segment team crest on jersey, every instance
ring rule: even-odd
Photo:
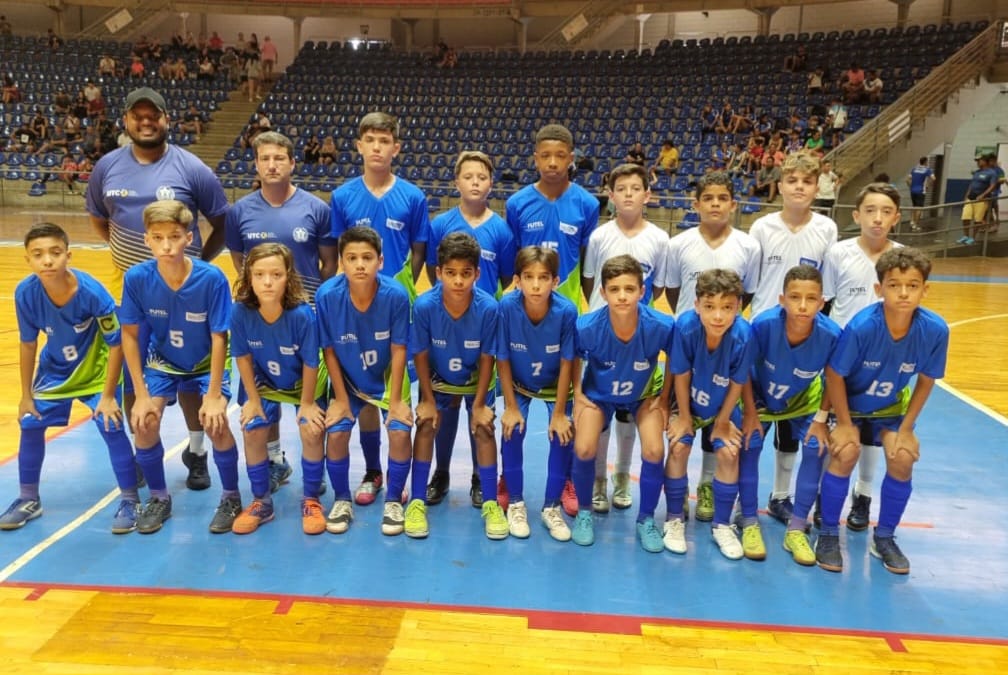
[[[171,186],[163,185],[157,188],[155,195],[157,200],[172,200],[176,199],[176,194],[174,189]]]
[[[577,234],[579,229],[577,225],[560,222],[559,227],[560,232],[566,235],[572,236]]]
[[[386,227],[391,230],[400,231],[405,228],[405,222],[389,218],[387,218],[386,223]]]
[[[296,354],[296,348],[292,346],[284,346],[280,345],[279,348],[279,354],[287,356],[292,356]]]
[[[74,325],[73,328],[74,332],[79,334],[85,332],[89,329],[93,322],[93,317],[90,317],[83,322],[79,324]]]
[[[309,234],[306,228],[302,227],[297,227],[293,229],[292,237],[295,242],[302,243],[306,243],[309,239]]]
[[[207,318],[207,312],[196,313],[198,312],[186,312],[185,319],[187,322],[202,323],[206,322]]]
[[[478,340],[464,340],[464,349],[479,349],[482,343]]]
[[[632,364],[635,371],[645,371],[651,368],[650,362],[646,361],[636,361]]]

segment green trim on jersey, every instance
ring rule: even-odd
[[[411,306],[415,301],[418,294],[413,277],[411,261],[412,253],[407,256],[403,266],[393,277],[404,287],[408,294]]]
[[[435,375],[432,379],[432,388],[434,392],[456,395],[472,395],[476,393],[479,376],[478,368],[473,373],[464,385],[452,385],[440,379]],[[494,367],[488,387],[488,392],[495,392],[497,378],[496,369]]]
[[[760,422],[774,422],[802,417],[813,414],[818,411],[821,403],[824,388],[822,376],[815,378],[805,390],[788,399],[785,410],[777,413],[771,413],[762,408],[757,411]]]
[[[72,373],[66,380],[55,387],[44,391],[33,390],[33,397],[40,400],[56,400],[81,397],[101,393],[104,389],[107,367],[109,347],[100,334],[96,334],[94,339]]]
[[[297,406],[301,404],[301,396],[303,389],[303,380],[299,380],[298,386],[290,390],[279,390],[263,386],[257,387],[257,391],[262,399],[280,403],[288,403]],[[324,360],[320,360],[315,392],[315,400],[325,400],[328,394],[329,384],[328,371]]]
[[[391,365],[385,370],[384,377],[384,392],[380,400],[360,390],[344,375],[343,381],[349,395],[357,398],[386,411],[389,410],[390,401],[391,401],[390,389],[392,369]],[[411,403],[411,394],[410,381],[406,372],[404,370],[401,392],[401,400],[409,406]]]
[[[581,266],[580,261],[571,272],[569,276],[558,285],[557,292],[572,302],[578,310],[578,314],[582,314],[582,309],[581,296],[582,292],[581,285]]]
[[[865,413],[850,411],[851,418],[867,419],[893,417],[900,417],[906,414],[909,404],[911,396],[911,387],[908,385],[901,390],[897,401],[890,405],[877,411],[869,413]]]

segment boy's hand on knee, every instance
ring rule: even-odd
[[[117,401],[111,396],[102,396],[99,401],[94,411],[93,418],[103,420],[105,432],[108,432],[122,428],[122,411]]]
[[[161,413],[160,410],[149,397],[142,399],[138,397],[133,404],[131,415],[131,425],[134,430],[145,432],[149,430],[153,430],[159,425]]]
[[[515,428],[520,433],[524,431],[525,424],[525,420],[518,408],[505,407],[501,420],[502,434],[505,440],[510,440]],[[552,430],[552,418],[550,424]]]
[[[715,421],[712,427],[711,438],[712,441],[719,441],[733,456],[737,454],[742,442],[742,432],[729,420],[723,421]]]
[[[335,400],[331,400],[327,408],[324,421],[326,428],[331,427],[344,420],[354,421],[354,417],[348,403],[342,402]]]
[[[389,407],[387,424],[393,421],[397,421],[409,427],[413,427],[413,414],[410,406],[401,400],[390,402]]]
[[[481,428],[487,430],[492,434],[494,429],[494,425],[495,413],[493,408],[485,405],[474,405],[472,409],[470,429],[475,434]]]
[[[204,394],[199,411],[199,418],[200,422],[206,431],[211,436],[223,430],[227,425],[227,400],[221,395],[212,396]]]
[[[29,415],[37,419],[41,419],[41,415],[37,410],[34,404],[34,400],[31,398],[22,398],[19,404],[18,411],[18,419],[21,419]]]
[[[420,401],[416,408],[415,413],[418,427],[424,424],[428,423],[432,424],[432,428],[435,430],[440,426],[440,415],[437,409],[436,404],[432,401]]]
[[[550,420],[548,428],[548,438],[555,439],[562,445],[566,445],[572,442],[574,438],[574,428],[571,420],[561,411],[555,410]]]
[[[896,460],[901,452],[908,454],[914,462],[918,461],[920,456],[920,451],[919,440],[912,430],[901,430],[895,433],[895,437],[892,443],[886,445],[885,450],[888,461]]]
[[[857,427],[851,423],[842,423],[838,422],[831,433],[829,447],[830,453],[834,456],[838,456],[852,446],[856,447],[860,447],[860,436]]]
[[[743,420],[742,435],[744,439],[745,448],[748,449],[756,445],[762,445],[763,439],[763,428],[758,416],[755,411],[749,412],[744,413]]]
[[[325,411],[315,402],[302,405],[298,411],[298,423],[307,425],[315,431],[320,432],[324,431],[326,427],[325,422]]]
[[[666,432],[670,445],[674,445],[684,437],[693,435],[695,430],[693,424],[692,418],[687,415],[672,414],[667,424]]]
[[[818,456],[821,457],[830,447],[830,441],[828,425],[824,422],[817,422],[813,421],[810,425],[809,429],[803,440],[804,445],[811,445],[814,441],[818,446]]]
[[[244,428],[246,424],[258,417],[265,421],[266,417],[265,413],[262,408],[261,401],[256,401],[248,400],[241,408],[239,419],[240,425]]]

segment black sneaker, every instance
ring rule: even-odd
[[[164,522],[171,517],[172,502],[170,495],[165,501],[152,496],[146,503],[137,520],[137,531],[143,534],[149,534],[160,530]]]
[[[871,501],[871,497],[860,495],[856,493],[852,493],[852,504],[846,519],[846,525],[849,530],[856,531],[862,531],[868,528],[869,522]]]
[[[894,537],[880,537],[874,534],[870,546],[870,551],[871,555],[882,560],[884,567],[889,571],[895,574],[908,574],[910,570],[910,565],[909,561],[902,552],[896,543]]]
[[[146,481],[142,469],[139,464],[135,463],[136,482],[136,486],[138,489],[146,486]]]
[[[839,535],[832,535],[820,534],[817,539],[815,549],[816,561],[819,566],[827,571],[836,572],[842,572],[843,566],[843,560],[840,548],[839,539]]]
[[[483,499],[482,495],[481,482],[479,475],[475,473],[473,473],[470,492],[471,503],[474,508],[482,509]]]
[[[209,527],[210,532],[217,534],[231,532],[235,518],[240,514],[243,508],[241,501],[239,497],[223,497],[218,506]]]
[[[181,457],[183,464],[188,470],[188,475],[186,479],[186,487],[195,491],[208,489],[211,485],[211,480],[208,472],[207,463],[207,454],[197,455],[191,452],[188,446],[183,450]]]
[[[773,499],[771,495],[768,502],[767,511],[769,515],[786,526],[790,523],[791,518],[793,514],[793,504],[790,498],[786,497],[782,499]]]
[[[435,505],[441,503],[449,492],[450,476],[449,472],[441,470],[436,470],[433,474],[426,490],[426,503],[429,505]]]

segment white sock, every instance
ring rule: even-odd
[[[194,455],[200,456],[205,455],[207,451],[204,447],[204,437],[205,439],[204,431],[200,430],[201,431],[189,431],[189,452]]]
[[[788,452],[784,452],[777,450],[775,453],[775,474],[773,491],[771,497],[773,499],[783,499],[790,496],[790,489],[796,455],[798,453]]]
[[[597,450],[595,460],[595,475],[596,479],[600,478],[605,479],[607,472],[607,463],[608,451],[610,440],[610,436],[611,424],[609,428],[601,432],[598,441]]]
[[[617,448],[617,452],[615,464],[615,473],[629,474],[633,455],[634,445],[637,434],[636,424],[633,422],[624,422],[616,421]]]
[[[712,483],[714,476],[717,463],[716,460],[716,456],[714,452],[702,452],[702,470],[700,479],[700,483]]]
[[[854,492],[857,494],[870,497],[872,493],[875,472],[881,456],[882,448],[879,446],[873,446],[863,445],[858,463],[858,478],[855,483]]]
[[[267,452],[269,461],[279,463],[283,461],[283,453],[281,449],[281,445],[279,440],[267,442]]]

